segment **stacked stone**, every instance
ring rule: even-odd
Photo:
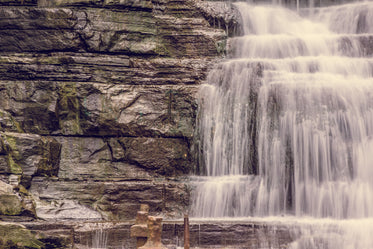
[[[137,213],[135,225],[131,226],[131,237],[135,237],[137,241],[136,248],[141,249],[168,249],[161,243],[162,229],[162,217],[148,216],[149,212],[149,205],[142,204],[139,211]]]
[[[149,211],[149,206],[145,204],[141,204],[140,211],[137,212],[136,221],[135,220],[135,225],[132,226],[130,230],[131,237],[135,237],[136,239],[136,248],[138,248],[142,246],[146,243],[148,235],[148,228],[147,223]]]

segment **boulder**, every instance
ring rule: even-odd
[[[0,171],[4,173],[11,174],[22,175],[22,182],[27,188],[31,177],[37,175],[54,176],[58,174],[59,165],[60,151],[61,147],[55,139],[42,137],[40,135],[8,132],[0,132],[0,139],[4,152],[2,156],[0,153]]]
[[[0,214],[3,215],[8,215],[12,216],[16,215],[20,215],[22,211],[22,206],[20,198],[17,195],[13,194],[3,194],[1,195],[0,196]]]
[[[19,224],[2,222],[0,220],[0,247],[5,248],[21,248],[40,249],[45,248],[45,244],[38,239],[36,234],[34,234],[24,226]]]

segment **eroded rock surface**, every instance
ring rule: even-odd
[[[237,11],[229,4],[217,4],[188,0],[101,0],[97,1],[87,0],[0,0],[0,182],[12,186],[12,190],[0,194],[0,198],[10,197],[2,203],[0,220],[57,219],[125,220],[134,218],[141,203],[149,204],[151,215],[163,214],[167,217],[180,216],[189,204],[189,189],[186,176],[195,166],[192,145],[197,106],[195,97],[199,85],[206,77],[207,72],[215,60],[224,56],[227,36],[239,32]],[[6,207],[11,202],[12,210]]]

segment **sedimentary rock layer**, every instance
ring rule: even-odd
[[[205,78],[208,70],[214,61],[224,55],[227,34],[231,35],[239,30],[238,21],[239,17],[230,4],[220,4],[215,8],[210,4],[188,0],[173,1],[75,0],[32,1],[2,0],[0,10],[0,180],[14,189],[0,194],[17,204],[15,210],[0,209],[0,219],[26,220],[40,218],[126,220],[134,217],[141,202],[150,204],[150,212],[154,214],[162,213],[167,216],[179,216],[189,204],[189,191],[185,177],[195,166],[192,143],[197,106],[195,98],[199,85]]]

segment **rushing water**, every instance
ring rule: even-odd
[[[95,230],[92,239],[92,249],[106,249],[107,247],[108,234],[107,231],[102,228]]]
[[[373,37],[373,2],[361,2],[316,9],[305,18],[290,10],[274,6],[259,6],[236,2],[242,16],[245,36],[229,39],[229,58],[210,72],[207,82],[200,91],[200,106],[198,119],[200,162],[199,177],[195,177],[196,192],[192,209],[196,217],[249,217],[283,216],[308,217],[324,221],[331,219],[338,223],[331,226],[355,238],[355,242],[338,244],[324,241],[322,245],[315,240],[297,241],[290,248],[373,248],[373,239],[359,239],[354,234],[359,223],[366,227],[365,232],[373,232],[372,222],[373,212]]]

